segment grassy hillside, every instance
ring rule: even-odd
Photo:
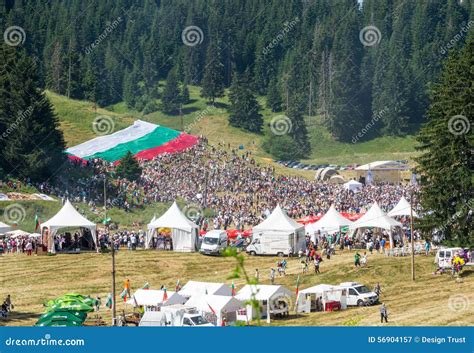
[[[265,135],[252,134],[236,128],[230,127],[227,120],[227,111],[228,101],[226,97],[216,100],[216,107],[210,106],[200,97],[200,88],[195,86],[189,86],[191,103],[184,107],[182,121],[178,115],[168,115],[159,111],[146,115],[133,111],[128,110],[124,103],[119,103],[105,109],[99,108],[95,111],[94,105],[89,102],[71,100],[47,91],[59,117],[68,147],[96,136],[92,128],[94,119],[100,115],[110,116],[114,122],[114,131],[125,127],[138,118],[179,130],[184,130],[194,134],[207,136],[211,143],[224,142],[234,148],[242,145],[246,149],[250,149],[262,162],[267,163],[271,161],[271,157],[260,148]],[[312,149],[312,153],[307,162],[312,163],[323,163],[338,164],[367,163],[375,160],[402,159],[411,159],[415,156],[414,147],[414,139],[410,136],[404,138],[384,137],[361,143],[342,143],[333,140],[318,117],[307,118]],[[264,134],[270,134],[269,123],[273,117],[282,113],[273,113],[265,107],[265,98],[259,98],[266,124]],[[305,175],[308,173],[296,171],[290,172]]]
[[[474,302],[474,269],[466,269],[461,281],[456,282],[449,275],[433,276],[433,257],[416,256],[416,282],[411,281],[409,257],[388,257],[377,254],[369,256],[368,267],[354,270],[353,253],[347,251],[322,262],[320,276],[310,272],[301,276],[300,290],[320,283],[335,284],[346,281],[357,281],[371,288],[379,281],[382,288],[382,300],[386,303],[389,314],[389,325],[473,325],[474,306],[469,304]],[[103,306],[110,290],[111,277],[110,273],[111,255],[88,253],[75,255],[39,256],[28,257],[22,254],[0,256],[0,264],[4,280],[0,289],[0,298],[11,294],[15,309],[8,321],[0,321],[0,325],[33,325],[44,309],[42,303],[66,293],[76,292],[101,297]],[[178,279],[183,285],[189,280],[195,280],[232,283],[229,277],[235,264],[234,259],[218,257],[206,257],[201,254],[148,251],[134,251],[120,250],[116,257],[118,313],[131,310],[130,306],[125,306],[119,297],[122,283],[126,278],[130,279],[133,292],[148,281],[152,289],[158,289],[162,284],[173,290]],[[289,318],[282,320],[273,320],[271,325],[338,325],[365,326],[380,325],[379,306],[358,308],[350,308],[345,311],[303,314],[296,316],[292,310]],[[268,284],[270,267],[275,266],[276,257],[246,257],[245,265],[251,275],[259,267],[261,283]],[[276,284],[281,284],[294,292],[297,274],[301,272],[299,259],[289,259],[287,277],[276,277]],[[100,314],[110,325],[111,311],[102,306]],[[237,290],[244,286],[244,280],[235,280]]]

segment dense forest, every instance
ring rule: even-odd
[[[354,142],[382,135],[404,135],[417,131],[424,118],[428,105],[428,88],[437,78],[443,61],[451,48],[462,47],[473,24],[471,20],[474,2],[470,0],[424,0],[416,1],[394,0],[228,0],[154,0],[132,1],[53,0],[49,1],[6,0],[0,18],[2,28],[19,25],[24,31],[23,46],[36,61],[41,86],[72,98],[92,100],[102,107],[125,100],[129,107],[147,113],[159,109],[172,113],[186,98],[187,84],[202,86],[202,96],[211,102],[223,95],[226,88],[233,88],[233,97],[244,97],[249,106],[247,110],[237,107],[231,110],[231,117],[237,126],[258,132],[262,121],[254,97],[261,94],[267,97],[267,105],[274,111],[285,111],[297,124],[295,134],[305,136],[304,115],[320,115],[335,139]],[[374,119],[381,120],[362,136],[356,134]],[[259,123],[236,121],[241,116],[248,116]],[[159,87],[159,81],[167,79],[169,84]],[[162,106],[156,106],[156,98],[163,98]]]

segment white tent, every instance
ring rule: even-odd
[[[406,170],[410,168],[405,164],[397,161],[375,161],[355,168],[355,170],[367,170],[365,171],[372,170]]]
[[[297,251],[302,248],[305,240],[304,233],[304,225],[301,224],[290,218],[282,209],[279,204],[269,216],[262,222],[256,226],[252,230],[253,234],[267,234],[288,236],[292,234],[295,234],[293,246],[293,251]]]
[[[168,210],[160,217],[147,225],[149,230],[147,234],[146,244],[146,248],[149,248],[153,236],[156,232],[156,228],[171,228],[172,232],[171,234],[173,245],[173,250],[183,252],[192,252],[196,250],[196,243],[198,235],[198,226],[184,215],[179,208],[175,201]]]
[[[397,204],[391,211],[386,214],[391,217],[406,216],[410,217],[411,215],[411,206],[406,199],[402,196],[402,197]],[[417,217],[419,217],[417,213],[413,210],[413,217],[419,218]]]
[[[391,231],[392,227],[402,226],[401,223],[386,215],[375,201],[371,208],[360,218],[351,225],[351,229],[355,230],[361,228],[378,228],[385,229]],[[390,232],[390,246],[393,247],[393,240]]]
[[[173,291],[166,291],[167,297],[165,301],[164,299],[165,291],[161,290],[142,289],[138,289],[126,303],[135,307],[138,306],[144,306],[146,310],[155,308],[160,306],[164,306],[178,304],[183,304],[186,302],[186,298],[177,293]]]
[[[346,226],[350,226],[353,222],[349,220],[343,216],[335,209],[334,205],[331,206],[324,216],[315,223],[309,224],[305,227],[306,232],[315,232],[319,230],[326,233],[331,234],[338,232],[340,228]]]
[[[10,231],[6,233],[4,233],[12,238],[14,238],[28,236],[31,234],[27,232],[19,229],[17,230]]]
[[[12,227],[2,222],[0,222],[0,234],[3,234],[7,232],[11,231]]]
[[[58,213],[46,222],[41,225],[42,234],[46,228],[48,231],[48,252],[55,253],[54,238],[55,235],[60,228],[75,227],[85,228],[90,230],[95,245],[97,248],[96,224],[90,221],[80,214],[74,207],[67,199],[66,202]]]
[[[236,295],[237,300],[248,301],[254,298],[260,302],[261,313],[262,317],[266,317],[267,322],[270,323],[270,315],[273,311],[274,304],[278,299],[283,297],[289,299],[291,296],[292,292],[280,285],[245,285]],[[253,311],[254,309],[251,305],[247,305],[245,313],[242,315],[238,314],[238,320],[249,321],[257,316]]]
[[[179,292],[180,295],[187,298],[198,295],[209,295],[230,296],[232,295],[232,291],[230,287],[224,283],[205,282],[193,281],[188,281],[182,288]]]
[[[344,189],[351,191],[357,191],[363,187],[363,184],[354,180],[349,180],[347,183],[343,184]]]
[[[216,320],[209,320],[217,326],[222,326],[222,320],[225,316],[227,323],[231,323],[236,321],[236,312],[243,307],[242,302],[234,297],[230,296],[214,295],[194,295],[186,302],[186,306],[193,307],[206,316],[211,316],[215,315]]]
[[[341,309],[346,309],[347,307],[346,295],[343,295],[345,291],[343,288],[335,286],[324,284],[320,284],[315,286],[301,290],[298,294],[297,301],[297,312],[311,312],[312,305],[317,299],[321,297],[321,304],[324,312],[324,310],[327,301],[331,300],[335,300],[341,302]]]

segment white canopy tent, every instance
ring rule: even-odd
[[[320,302],[323,310],[323,312],[327,301],[332,300],[339,301],[341,304],[341,309],[347,309],[346,293],[344,292],[347,290],[340,287],[324,284],[318,284],[320,285],[313,286],[299,291],[297,298],[297,312],[303,312],[310,313],[312,308],[318,310],[317,305],[319,298],[321,298]]]
[[[306,225],[305,230],[308,233],[313,234],[319,230],[319,231],[330,234],[333,234],[339,231],[341,227],[350,226],[353,222],[349,220],[343,216],[335,209],[334,205],[331,205],[329,209],[324,216],[317,221],[317,222]]]
[[[145,244],[146,248],[149,248],[153,237],[157,228],[170,228],[174,251],[185,252],[192,252],[196,250],[196,245],[199,227],[182,213],[175,201],[166,212],[159,218],[148,224],[148,230]]]
[[[43,235],[46,228],[48,232],[48,252],[55,253],[54,237],[59,229],[62,228],[76,227],[88,229],[90,230],[95,247],[97,248],[96,224],[90,221],[80,214],[74,207],[68,199],[58,213],[50,219],[41,225],[42,233]]]
[[[218,326],[222,326],[222,320],[225,316],[227,323],[231,323],[236,321],[236,312],[243,307],[243,303],[239,300],[232,296],[212,295],[194,295],[186,302],[186,306],[193,307],[206,316],[211,316],[215,315],[216,320],[209,320]]]
[[[167,299],[165,299],[165,290],[138,289],[126,303],[135,307],[139,306],[143,306],[145,309],[145,311],[156,309],[158,307],[171,305],[178,304],[183,304],[186,302],[186,298],[177,293],[173,291],[166,291]]]
[[[178,293],[182,296],[188,298],[198,295],[208,295],[231,296],[232,294],[232,290],[227,284],[223,283],[206,282],[192,281],[188,281],[181,289]]]
[[[378,205],[375,201],[372,206],[361,218],[354,222],[350,227],[351,229],[356,230],[360,228],[379,228],[384,229],[390,231],[390,247],[393,247],[393,240],[391,232],[392,228],[402,226],[402,224],[385,214],[382,209]]]
[[[280,285],[245,285],[236,295],[237,299],[243,302],[248,301],[254,298],[260,302],[261,314],[263,318],[264,316],[269,324],[270,322],[270,314],[277,308],[272,309],[275,305],[275,301],[281,298],[285,298],[289,302],[292,292]],[[258,315],[254,312],[254,308],[250,305],[247,305],[244,313],[238,315],[238,319],[249,322]]]
[[[394,208],[386,214],[390,217],[399,217],[404,216],[411,217],[411,206],[409,202],[402,196],[402,197]],[[418,214],[413,210],[413,217],[418,218],[419,218]]]
[[[27,232],[20,229],[16,230],[10,231],[6,233],[5,234],[12,238],[23,237],[29,236],[31,234]]]
[[[344,189],[351,191],[357,191],[363,187],[363,184],[354,180],[349,180],[349,181],[343,184]]]
[[[252,230],[253,234],[272,234],[285,236],[288,235],[295,234],[293,247],[293,251],[297,251],[303,247],[305,239],[304,234],[304,225],[301,224],[290,218],[282,208],[278,205],[269,216],[262,222],[256,226]]]
[[[12,230],[12,227],[2,222],[0,222],[0,234],[3,234]]]

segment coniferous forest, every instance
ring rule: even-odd
[[[453,48],[462,47],[472,24],[473,0],[425,0],[415,1],[393,0],[272,0],[192,0],[145,0],[141,1],[121,0],[110,1],[58,0],[44,1],[6,0],[0,19],[3,28],[14,25],[22,27],[26,34],[23,46],[36,62],[41,86],[71,98],[90,100],[104,107],[124,100],[128,107],[147,113],[159,109],[169,113],[176,111],[186,95],[188,83],[202,87],[201,95],[211,103],[230,87],[234,97],[246,97],[246,107],[235,107],[231,113],[231,124],[259,132],[262,121],[254,97],[265,96],[272,111],[284,111],[295,123],[295,135],[306,135],[303,115],[320,115],[334,138],[340,141],[357,141],[384,135],[402,136],[418,131],[427,111],[429,86],[437,79],[443,60]],[[375,118],[380,121],[363,136],[356,135]],[[238,121],[238,117],[247,111],[256,122]],[[169,80],[165,87],[159,87],[159,80]],[[160,97],[163,101],[161,106],[156,105],[155,100]]]

